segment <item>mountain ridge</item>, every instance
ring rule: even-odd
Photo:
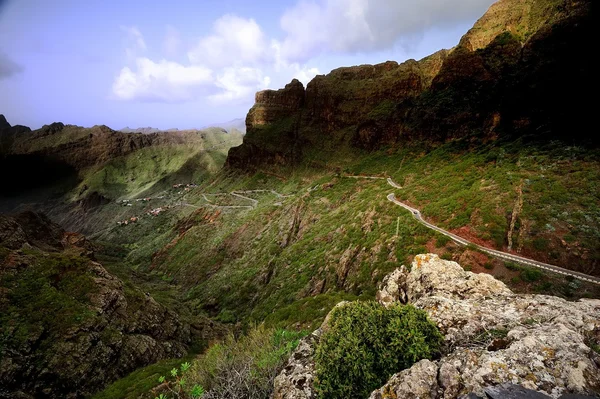
[[[382,64],[340,68],[314,78],[304,90],[304,101],[301,106],[289,108],[289,96],[301,96],[300,88],[295,81],[280,91],[269,90],[257,93],[256,100],[246,119],[247,133],[241,146],[230,150],[227,165],[240,169],[272,163],[281,164],[298,164],[305,160],[330,157],[341,147],[372,149],[418,140],[441,142],[471,136],[476,140],[482,141],[510,136],[529,136],[543,140],[590,141],[597,146],[598,138],[585,133],[585,128],[591,124],[590,105],[585,99],[590,90],[585,82],[591,80],[591,54],[584,50],[591,45],[591,2],[559,0],[540,2],[529,0],[501,0],[493,5],[461,39],[457,46],[450,50],[442,50],[419,61],[409,60],[401,64],[391,61]]]

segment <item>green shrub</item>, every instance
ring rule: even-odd
[[[522,269],[521,266],[517,265],[516,263],[510,262],[505,262],[504,264],[507,269],[514,271],[518,271]]]
[[[521,275],[520,275],[522,280],[528,282],[534,282],[540,280],[543,276],[542,270],[534,269],[527,268],[522,270]]]
[[[442,235],[439,235],[436,239],[436,248],[440,248],[446,246],[446,245],[450,240],[450,238],[446,236]]]
[[[494,268],[494,264],[491,262],[487,262],[483,265],[484,267],[484,268],[488,270],[492,270]]]
[[[453,257],[452,253],[448,252],[445,253],[441,255],[441,259],[445,260],[452,261]]]
[[[368,396],[371,391],[384,384],[392,374],[409,367],[418,360],[434,357],[439,353],[442,337],[434,324],[428,320],[426,313],[409,305],[394,305],[387,309],[373,301],[351,303],[333,310],[328,328],[323,335],[317,348],[315,357],[317,382],[316,388],[321,398],[333,399],[342,398],[363,398]]]
[[[228,336],[223,342],[212,346],[204,355],[200,357],[190,366],[185,375],[185,385],[197,394],[202,386],[202,399],[234,398],[269,399],[273,389],[273,380],[281,370],[291,352],[295,349],[304,333],[269,329],[262,326],[251,329],[248,334],[237,339],[232,335]],[[195,397],[191,392],[188,397]]]
[[[537,238],[533,240],[533,246],[536,250],[543,251],[547,249],[549,245],[549,244],[548,240],[544,238]]]

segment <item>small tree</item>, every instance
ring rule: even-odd
[[[376,302],[354,302],[333,310],[328,328],[321,338],[315,354],[317,383],[316,388],[321,398],[334,399],[365,398],[375,389],[381,386],[395,373],[409,367],[419,360],[436,356],[439,352],[443,339],[437,328],[427,317],[426,313],[409,305],[393,305],[387,309]]]

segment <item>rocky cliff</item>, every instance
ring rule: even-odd
[[[165,358],[179,357],[185,354],[193,336],[201,336],[203,327],[186,324],[174,313],[155,301],[151,296],[119,280],[93,259],[93,247],[81,234],[68,233],[41,214],[27,212],[14,217],[0,216],[0,398],[79,398],[89,395],[109,382],[124,376],[137,368]]]
[[[115,131],[104,125],[88,128],[56,122],[49,125],[45,125],[40,129],[21,134],[18,140],[14,141],[7,152],[13,155],[23,155],[45,157],[63,162],[79,170],[91,166],[101,164],[111,159],[128,154],[145,147],[170,144],[199,144],[203,138],[203,131],[182,131],[145,133],[126,133]]]
[[[589,83],[592,79],[592,28],[591,1],[549,0],[500,0],[484,15],[453,49],[440,51],[419,61],[409,60],[401,64],[394,62],[337,69],[325,76],[318,76],[311,81],[304,92],[296,80],[280,91],[259,92],[246,120],[247,132],[243,145],[230,151],[227,163],[235,168],[272,162],[293,163],[314,157],[315,152],[333,155],[342,145],[369,149],[416,139],[437,142],[466,137],[476,140],[495,139],[502,136],[530,136],[544,140],[555,139],[598,142],[598,138],[590,132],[592,112],[588,97],[592,92]]]
[[[395,302],[409,303],[426,311],[445,336],[445,354],[436,361],[423,360],[391,377],[386,385],[372,393],[371,399],[401,398],[406,399],[446,399],[467,397],[472,398],[499,398],[516,397],[557,398],[567,394],[596,395],[600,392],[600,355],[597,350],[600,339],[600,300],[583,300],[571,302],[552,296],[515,294],[502,283],[489,275],[466,272],[458,263],[442,260],[434,254],[416,255],[410,271],[404,266],[385,277],[376,297],[384,307]],[[320,334],[319,330],[304,340],[290,358],[287,366],[275,380],[275,399],[311,399],[316,397],[313,387],[314,377],[314,353]],[[517,384],[519,390],[536,391],[527,396],[509,396],[508,392],[516,388],[507,384]]]

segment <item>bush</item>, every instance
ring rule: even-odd
[[[421,359],[431,358],[439,353],[442,337],[434,324],[428,320],[426,313],[409,305],[405,306],[398,304],[387,309],[372,300],[367,302],[356,302],[334,309],[332,313],[328,328],[322,336],[315,355],[316,371],[316,388],[321,398],[333,399],[342,398],[365,398],[375,389],[383,385],[391,375],[410,366]]]
[[[511,262],[505,262],[504,265],[507,269],[514,271],[519,271],[522,269],[521,266],[520,266],[515,263]]]
[[[452,261],[453,260],[453,256],[452,253],[448,252],[444,252],[446,253],[442,254],[440,258],[444,260]]]
[[[526,268],[525,269],[521,271],[521,275],[520,275],[522,280],[528,282],[534,282],[540,280],[543,276],[542,270]]]
[[[446,236],[442,235],[439,235],[436,239],[436,248],[440,248],[446,246],[446,245],[450,240],[450,238]]]
[[[246,335],[237,340],[233,335],[228,336],[223,343],[213,345],[205,354],[194,362],[185,376],[185,383],[187,387],[202,387],[202,399],[235,399],[239,398],[256,399],[268,399],[272,392],[274,379],[281,370],[290,354],[296,347],[304,333],[279,330],[268,329],[261,326],[253,329]]]

